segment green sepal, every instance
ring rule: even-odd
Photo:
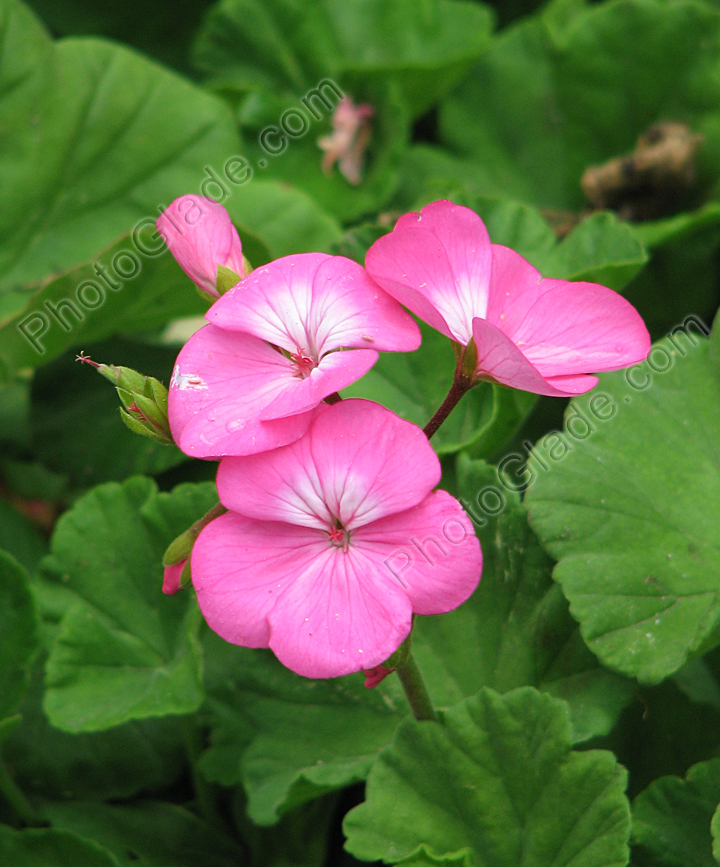
[[[462,375],[470,379],[474,379],[476,373],[478,361],[477,347],[472,337],[462,353],[460,365]]]
[[[181,573],[180,580],[180,589],[183,589],[189,585],[192,581],[191,576],[191,571],[190,558],[188,558],[183,569]]]
[[[167,548],[163,556],[162,563],[164,567],[175,565],[190,556],[194,543],[202,529],[214,519],[228,510],[219,503],[207,512],[204,516],[194,523],[185,531],[173,540]]]
[[[167,415],[164,415],[153,399],[142,395],[135,395],[135,404],[141,413],[149,423],[153,425],[159,432],[169,435]]]
[[[405,664],[410,656],[412,648],[412,627],[410,632],[406,638],[391,656],[380,665],[384,668],[395,669]],[[413,619],[413,627],[414,625],[414,617]]]
[[[133,432],[152,439],[160,443],[167,445],[172,444],[172,439],[162,434],[151,427],[147,427],[141,421],[137,419],[124,409],[120,408],[121,417],[126,426]]]
[[[216,283],[217,290],[221,296],[231,289],[244,278],[237,273],[223,265],[218,265]]]

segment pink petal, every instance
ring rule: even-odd
[[[275,522],[257,522],[233,513],[226,513],[214,520],[202,530],[192,549],[192,578],[200,608],[209,626],[226,641],[248,647],[268,647],[270,633],[266,617],[284,591],[308,570],[314,570],[319,559],[328,554],[327,536],[317,531]]]
[[[385,290],[431,326],[463,344],[467,344],[472,336],[472,319],[486,316],[492,263],[491,243],[482,220],[470,209],[443,200],[427,205],[419,214],[407,214],[399,219],[393,232],[378,239],[368,252],[366,262],[367,271]]]
[[[493,244],[493,269],[490,301],[487,318],[515,343],[526,357],[545,378],[619,369],[644,360],[650,352],[650,337],[641,318],[632,305],[614,291],[598,284],[541,278],[540,274],[518,254],[506,247]]]
[[[407,636],[411,627],[411,605],[403,589],[377,570],[374,563],[357,551],[328,547],[327,555],[317,560],[314,567],[299,574],[278,600],[267,616],[271,629],[269,645],[283,665],[302,675],[314,678],[336,677],[380,664],[392,654]]]
[[[378,572],[390,577],[409,597],[414,613],[424,615],[445,613],[457,607],[473,593],[480,579],[482,567],[482,552],[472,524],[457,500],[445,491],[439,490],[432,493],[415,507],[359,528],[351,534],[351,550],[363,552]]]
[[[595,376],[585,376],[545,378],[510,339],[495,326],[483,319],[476,318],[473,322],[473,334],[478,353],[477,376],[489,378],[507,386],[542,395],[566,397],[570,395],[584,393],[594,387],[598,381]]]
[[[245,454],[278,447],[293,441],[304,433],[310,421],[310,413],[298,414],[286,419],[266,421],[262,418],[267,406],[286,390],[293,391],[302,381],[293,376],[294,364],[263,341],[249,335],[226,332],[208,324],[194,334],[180,352],[172,377],[168,403],[170,428],[176,443],[185,453],[195,457],[217,457],[227,454]]]
[[[243,277],[245,273],[240,238],[226,210],[219,204],[210,199],[197,195],[185,195],[173,201],[156,222],[158,231],[165,241],[173,256],[183,270],[201,289],[214,297],[219,295],[216,286],[218,265],[223,265]]]
[[[187,562],[187,557],[178,563],[164,568],[164,576],[162,588],[162,592],[167,595],[173,595],[179,592],[181,588],[180,583],[182,572]]]
[[[370,278],[364,268],[347,258],[320,254],[301,254],[282,258],[254,271],[240,284],[229,292],[208,311],[207,320],[220,328],[247,332],[292,352],[303,349],[318,358],[330,350],[346,347],[394,351],[412,351],[420,346],[420,333],[412,318]]]
[[[374,365],[378,358],[378,352],[367,350],[349,350],[329,353],[322,358],[318,366],[303,380],[297,378],[273,400],[262,414],[262,418],[266,419],[282,417],[314,408],[326,397],[346,387],[360,378]]]
[[[287,447],[257,455],[225,458],[220,464],[217,480],[219,498],[227,508],[258,519],[287,521],[305,526],[326,527],[337,517],[346,528],[351,529],[419,504],[440,480],[441,470],[438,458],[419,427],[398,417],[387,409],[369,401],[352,399],[318,409],[307,435]]]

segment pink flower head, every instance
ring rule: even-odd
[[[620,369],[645,359],[650,352],[650,337],[638,312],[616,292],[599,284],[543,278],[537,270],[512,249],[491,243],[483,221],[471,210],[442,200],[426,206],[420,214],[408,213],[399,219],[393,232],[377,240],[367,253],[366,266],[370,274],[386,291],[435,329],[465,347],[473,340],[478,353],[474,376],[538,394],[561,396],[584,393],[597,385],[597,378],[589,373]]]
[[[420,346],[420,332],[412,318],[370,279],[363,267],[348,259],[313,253],[285,257],[257,269],[217,301],[205,316],[210,322],[191,337],[178,356],[169,391],[169,420],[174,440],[185,453],[198,457],[251,454],[290,443],[302,435],[310,423],[311,411],[326,397],[360,378],[377,360],[379,351],[410,351]]]
[[[228,642],[250,647],[270,647],[285,666],[306,677],[327,678],[380,666],[398,647],[410,632],[412,614],[440,614],[455,608],[472,594],[481,576],[482,554],[471,523],[457,500],[443,490],[432,491],[441,476],[440,462],[420,429],[373,402],[355,399],[319,408],[306,434],[291,445],[253,456],[223,458],[217,477],[219,499],[230,511],[208,524],[201,532],[192,551],[192,577],[200,607],[210,627]]]
[[[176,199],[163,212],[156,222],[157,229],[181,268],[202,291],[216,298],[220,296],[216,286],[219,265],[223,266],[236,273],[241,279],[245,274],[245,269],[240,238],[225,208],[211,199],[196,195],[186,195]]]
[[[332,117],[333,134],[318,139],[318,146],[325,152],[322,162],[322,169],[328,175],[336,161],[341,173],[350,184],[357,185],[361,182],[364,154],[370,139],[371,133],[370,119],[374,113],[373,107],[368,104],[355,105],[350,97],[345,96],[336,107]]]

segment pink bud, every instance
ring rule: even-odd
[[[363,669],[365,680],[364,686],[367,688],[373,688],[383,681],[383,680],[396,669],[392,668],[387,668],[382,665],[379,665],[370,669]]]
[[[241,241],[225,208],[212,200],[198,195],[185,195],[173,201],[156,221],[158,231],[165,241],[173,256],[183,270],[202,291],[216,298],[220,295],[216,285],[219,266],[224,266],[238,275],[238,281],[245,276]]]
[[[182,572],[187,562],[187,557],[179,562],[164,569],[164,578],[162,588],[162,592],[167,595],[174,595],[182,589],[180,584]]]

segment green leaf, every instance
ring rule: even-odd
[[[715,759],[692,766],[684,779],[673,776],[666,776],[656,780],[634,800],[632,809],[633,821],[633,841],[652,853],[652,862],[673,867],[714,867],[713,842],[710,825],[720,799],[720,760]]]
[[[1,0],[2,55],[0,59],[0,103],[6,130],[0,173],[4,204],[0,221],[0,290],[20,287],[90,259],[146,217],[156,218],[159,208],[181,193],[201,191],[207,165],[221,173],[228,159],[237,154],[239,143],[230,112],[220,101],[185,80],[119,45],[90,38],[66,39],[53,44],[27,8],[14,0]]]
[[[27,572],[16,560],[4,551],[0,551],[0,634],[3,638],[0,642],[0,721],[15,713],[29,682],[31,666],[39,648],[39,627],[37,610],[30,588]]]
[[[167,789],[177,783],[186,768],[187,757],[182,732],[173,717],[133,721],[102,732],[68,734],[50,725],[42,709],[44,690],[44,658],[35,665],[30,686],[20,707],[22,722],[7,739],[5,755],[12,758],[13,775],[23,791],[49,798],[106,800],[133,797],[139,793]]]
[[[717,580],[720,564],[717,532],[720,482],[720,384],[712,375],[706,338],[698,337],[689,320],[675,334],[656,344],[648,360],[623,372],[602,374],[598,389],[572,401],[566,415],[564,434],[553,433],[540,440],[533,451],[534,482],[526,494],[532,525],[551,554],[560,560],[554,573],[570,603],[570,607],[591,650],[610,668],[648,683],[656,683],[680,669],[689,658],[717,645],[720,640]]]
[[[34,829],[17,831],[5,825],[0,825],[0,858],[2,863],[16,867],[81,867],[120,867],[119,862],[105,849],[93,842],[83,839],[75,834],[55,829]]]
[[[112,806],[89,802],[59,803],[44,803],[44,812],[57,827],[96,841],[110,851],[121,867],[146,867],[236,867],[243,862],[242,851],[229,839],[216,830],[210,828],[193,814],[177,805],[155,801],[142,801],[136,804]]]
[[[208,16],[195,44],[194,57],[199,68],[215,77],[247,89],[260,86],[274,92],[290,92],[298,99],[328,75],[358,82],[390,81],[399,86],[415,117],[423,113],[457,82],[487,45],[491,24],[490,10],[476,4],[454,0],[431,0],[420,5],[407,0],[350,0],[346,2],[331,0],[319,6],[310,0],[293,4],[277,0],[222,0]]]
[[[720,13],[710,5],[685,0],[616,0],[598,5],[577,4],[567,19],[536,15],[507,28],[495,38],[473,72],[443,106],[440,129],[445,140],[461,153],[479,161],[508,195],[544,208],[579,210],[585,205],[579,181],[585,168],[633,151],[637,137],[652,124],[669,118],[686,122],[706,139],[701,153],[700,184],[705,189],[716,181],[720,172],[719,128],[720,92],[718,81]]]
[[[609,751],[571,752],[570,728],[565,705],[528,687],[500,696],[488,688],[442,714],[442,723],[403,721],[392,745],[384,749],[369,776],[365,802],[345,816],[346,849],[358,858],[396,863],[418,857],[421,864],[443,859],[480,865],[544,865],[571,864],[585,867],[627,864],[630,829],[629,805],[624,795],[626,774]]]
[[[562,593],[551,577],[553,564],[528,526],[526,513],[512,481],[495,467],[460,456],[457,469],[459,498],[474,521],[484,554],[483,575],[478,589],[464,605],[440,618],[419,618],[415,638],[416,656],[440,705],[449,705],[485,686],[504,692],[520,686],[530,685],[568,701],[575,743],[608,733],[635,692],[634,683],[602,668],[583,642]]]
[[[43,562],[46,573],[75,594],[77,601],[64,615],[46,666],[47,690],[43,707],[53,725],[70,732],[102,730],[135,719],[193,712],[202,703],[201,656],[197,635],[200,616],[194,599],[187,593],[168,598],[161,593],[163,552],[170,542],[217,502],[213,484],[179,486],[171,494],[159,493],[151,480],[137,476],[121,484],[111,483],[93,489],[60,518],[52,539],[50,556]]]
[[[267,181],[255,178],[240,190],[236,192],[224,203],[234,222],[238,227],[245,251],[253,267],[263,264],[272,259],[303,252],[328,252],[332,244],[339,240],[341,233],[339,224],[317,204],[315,200],[296,187],[291,176],[288,182]],[[268,256],[261,261],[254,258],[252,249],[248,248],[244,240],[248,231],[262,240],[268,251]]]
[[[89,366],[77,363],[72,355],[66,355],[38,371],[34,379],[31,421],[34,451],[49,468],[66,473],[73,487],[81,489],[109,480],[120,480],[136,473],[156,474],[187,460],[177,447],[156,443],[125,429],[120,414],[121,403],[114,386]],[[119,340],[84,347],[89,356],[101,363],[132,366],[169,384],[176,353],[175,349]]]
[[[201,760],[201,768],[208,778],[228,786],[242,780],[249,799],[248,814],[257,825],[274,824],[282,814],[309,800],[364,779],[381,748],[389,742],[407,707],[400,685],[393,677],[374,690],[366,690],[361,674],[324,681],[309,681],[284,668],[269,651],[252,650],[229,645],[210,632],[205,640],[207,705],[213,723],[212,744]]]

